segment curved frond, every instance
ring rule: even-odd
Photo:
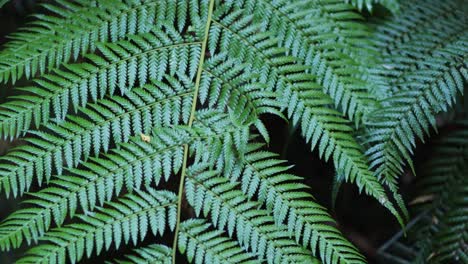
[[[219,50],[228,54],[236,55],[249,62],[248,68],[258,73],[260,82],[268,84],[266,89],[281,94],[282,107],[287,109],[288,116],[294,124],[301,123],[302,133],[308,142],[313,137],[312,148],[313,150],[318,144],[321,156],[328,160],[332,152],[335,168],[345,175],[348,181],[357,182],[358,187],[381,201],[388,202],[382,188],[370,171],[361,148],[353,137],[353,130],[339,112],[329,108],[333,101],[329,96],[322,92],[321,84],[316,75],[306,73],[313,68],[298,63],[301,59],[286,55],[286,49],[277,46],[278,38],[268,32],[260,34],[254,34],[262,29],[264,22],[255,21],[253,15],[246,16],[244,9],[220,5],[222,6],[214,12],[213,23],[210,29],[209,50],[213,53]],[[201,90],[201,100],[203,103],[208,94],[208,90]],[[220,92],[216,92],[214,96],[219,96]],[[393,213],[398,215],[392,208]]]
[[[210,216],[212,222],[217,229],[227,229],[229,236],[235,235],[241,246],[248,249],[261,259],[265,259],[270,263],[314,263],[318,261],[313,258],[311,253],[295,243],[295,241],[290,239],[291,234],[285,226],[275,225],[273,217],[269,216],[267,211],[258,208],[258,202],[250,201],[241,191],[236,189],[236,184],[223,177],[219,177],[217,172],[213,171],[203,171],[204,164],[191,167],[187,173],[185,188],[187,201],[195,210],[196,216],[202,213],[205,217]]]
[[[425,134],[429,134],[429,130],[436,125],[435,115],[452,107],[456,100],[457,93],[463,93],[464,81],[468,80],[468,29],[467,24],[463,22],[464,14],[455,8],[446,14],[447,18],[442,23],[432,20],[413,18],[412,14],[419,9],[431,11],[433,8],[431,3],[421,4],[411,9],[404,10],[396,18],[378,25],[376,38],[382,41],[382,47],[385,51],[387,68],[392,68],[382,74],[392,76],[390,86],[395,91],[389,98],[382,100],[382,107],[369,115],[366,122],[368,126],[368,135],[367,140],[371,145],[367,152],[371,165],[382,180],[390,185],[395,185],[398,177],[403,171],[404,162],[413,168],[411,157],[413,153],[417,139],[424,141]],[[457,0],[440,2],[442,6],[447,6],[444,10],[454,6]],[[413,19],[420,23],[420,27],[412,27]],[[393,39],[387,40],[388,35],[395,35]],[[406,34],[411,37],[405,38]]]
[[[311,249],[314,255],[321,258],[324,263],[365,263],[365,259],[351,243],[345,239],[339,230],[333,225],[334,221],[328,213],[325,208],[315,202],[313,196],[306,191],[310,188],[301,183],[301,177],[288,173],[290,166],[285,165],[285,161],[279,159],[277,154],[261,150],[263,144],[249,144],[247,152],[242,160],[238,160],[231,172],[224,173],[232,181],[241,182],[241,188],[244,194],[250,199],[257,198],[259,202],[265,203],[267,209],[272,211],[275,221],[278,225],[284,224],[288,227],[288,231],[294,234],[296,241],[302,241],[303,245]]]
[[[311,149],[318,148],[320,156],[326,160],[332,158],[337,172],[343,175],[347,181],[356,183],[360,190],[375,198],[392,212],[401,223],[402,219],[385,193],[383,188],[370,169],[362,148],[353,136],[353,129],[345,119],[341,117],[340,113],[333,109],[327,107],[331,102],[330,98],[326,97],[317,85],[309,81],[310,77],[306,74],[298,72],[298,70],[288,69],[288,73],[291,79],[295,81],[294,85],[287,86],[285,92],[284,97],[288,103],[288,115],[293,120],[293,124],[301,127],[301,133],[307,142],[311,144]]]
[[[354,11],[352,6],[346,4],[326,1],[297,1],[293,2],[285,0],[273,1],[262,0],[260,1],[237,1],[229,2],[228,6],[242,8],[244,16],[259,21],[262,25],[261,31],[269,31],[274,33],[278,38],[280,45],[286,48],[294,56],[303,60],[305,64],[311,67],[311,73],[317,76],[317,80],[327,94],[331,95],[336,106],[350,118],[358,120],[373,108],[375,99],[369,92],[369,84],[365,80],[367,74],[362,66],[374,62],[373,52],[370,43],[366,39],[371,33],[365,25],[358,23],[363,18]]]
[[[48,243],[31,248],[17,263],[68,263],[67,259],[73,264],[85,257],[89,258],[94,251],[98,256],[103,251],[109,250],[112,244],[117,248],[122,244],[134,244],[143,240],[150,230],[154,235],[164,233],[166,228],[166,222],[173,231],[176,219],[176,196],[172,192],[148,190],[144,192],[138,191],[134,194],[129,194],[115,202],[110,202],[103,208],[98,208],[95,213],[80,215],[81,223],[71,224],[51,230],[42,240]]]
[[[141,189],[154,183],[158,185],[163,178],[166,182],[172,174],[177,174],[182,167],[184,151],[184,145],[189,144],[193,150],[201,152],[206,144],[214,146],[224,147],[226,151],[212,154],[227,159],[232,159],[234,149],[227,151],[229,145],[235,146],[235,142],[243,141],[242,138],[248,137],[248,133],[235,126],[228,127],[229,123],[228,118],[215,112],[203,112],[198,115],[204,122],[199,124],[196,121],[194,127],[191,131],[184,126],[169,128],[159,128],[151,137],[150,142],[146,142],[139,137],[133,138],[127,143],[123,143],[108,153],[97,158],[91,158],[78,169],[70,169],[64,175],[56,176],[50,181],[49,186],[35,193],[29,193],[35,198],[24,201],[25,203],[33,206],[15,211],[0,224],[0,249],[18,248],[25,239],[29,244],[44,235],[54,221],[56,225],[61,225],[65,220],[67,216],[73,217],[79,207],[86,212],[94,210],[95,206],[101,205],[121,193],[123,188],[129,191]]]
[[[55,119],[63,120],[68,112],[71,105],[75,110],[78,106],[84,106],[90,101],[95,102],[98,98],[102,98],[106,95],[113,95],[118,88],[122,95],[132,89],[137,82],[142,87],[149,79],[156,80],[161,80],[166,73],[174,75],[176,71],[180,74],[184,74],[193,77],[189,70],[189,65],[197,65],[200,54],[200,43],[196,41],[190,41],[185,39],[173,28],[166,26],[164,31],[155,29],[149,33],[132,36],[128,40],[115,43],[102,44],[98,45],[98,50],[103,54],[104,58],[91,54],[87,56],[89,62],[64,65],[65,70],[56,70],[52,73],[35,80],[36,86],[19,88],[28,94],[13,97],[8,101],[0,105],[0,136],[5,137],[15,138],[25,133],[33,124],[37,127],[51,119],[52,115]]]

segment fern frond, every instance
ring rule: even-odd
[[[273,212],[273,217],[278,225],[285,224],[298,242],[302,241],[303,245],[311,249],[313,254],[320,257],[325,264],[347,263],[365,263],[364,258],[352,244],[345,239],[341,233],[331,224],[335,222],[324,208],[315,202],[313,196],[307,192],[308,187],[301,183],[301,177],[288,173],[290,166],[286,166],[284,161],[279,159],[277,154],[261,150],[264,144],[257,144],[249,143],[247,152],[242,160],[238,160],[232,171],[224,173],[231,181],[240,182],[243,193],[250,199],[257,198],[259,202],[265,203],[267,209]]]
[[[215,230],[211,230],[211,225],[202,219],[190,219],[182,222],[179,237],[179,250],[182,254],[186,254],[189,262],[202,263],[233,263],[231,264],[240,263],[251,264],[259,262],[253,260],[253,254],[245,253],[238,243],[223,235],[224,231]]]
[[[18,147],[0,158],[0,170],[3,174],[0,178],[0,187],[8,196],[11,192],[15,197],[28,190],[32,183],[32,178],[36,177],[40,186],[44,179],[48,180],[54,170],[60,176],[64,166],[70,168],[78,166],[79,162],[87,159],[93,153],[96,157],[101,150],[107,151],[111,143],[127,142],[132,135],[149,134],[153,127],[166,127],[188,122],[192,102],[193,84],[187,76],[180,76],[176,78],[166,75],[164,80],[167,84],[160,81],[153,81],[141,88],[135,88],[123,97],[115,96],[100,100],[95,104],[91,104],[84,108],[79,109],[79,116],[69,116],[65,122],[56,123],[52,122],[45,125],[49,131],[29,131],[36,137],[24,139],[30,144]]]
[[[107,263],[124,264],[149,264],[153,263],[164,264],[171,264],[172,262],[171,249],[165,245],[157,244],[152,244],[145,247],[140,247],[133,250],[133,254],[126,255],[124,260],[116,260]]]
[[[430,126],[435,127],[435,114],[444,111],[454,103],[457,91],[463,91],[463,79],[467,78],[467,66],[464,62],[467,52],[466,47],[466,25],[460,22],[461,17],[459,12],[453,10],[456,1],[439,2],[436,6],[425,4],[416,4],[410,1],[400,15],[390,21],[382,22],[377,27],[376,38],[382,51],[387,57],[386,62],[388,70],[383,72],[384,76],[390,80],[388,89],[396,92],[393,96],[383,102],[384,107],[369,116],[371,148],[367,152],[379,176],[391,187],[392,191],[396,192],[396,179],[403,171],[404,161],[412,167],[411,157],[415,143],[416,137],[424,141],[424,133],[428,134]],[[447,16],[443,23],[434,25],[434,17]],[[422,64],[415,59],[423,56],[427,62]],[[422,10],[429,15],[423,18],[420,14]]]
[[[467,164],[468,156],[468,123],[464,121],[457,121],[455,129],[442,137],[435,142],[433,157],[422,167],[417,184],[420,190],[413,201],[415,212],[420,215],[409,228],[407,239],[397,237],[398,240],[387,246],[381,254],[388,258],[404,255],[408,263],[465,263],[468,259],[466,252],[466,243],[468,236],[468,217],[466,200],[468,196],[467,181],[468,168]],[[412,252],[412,254],[404,254],[404,252]]]
[[[321,91],[321,86],[314,75],[305,73],[312,68],[298,63],[301,59],[285,55],[286,50],[277,46],[278,41],[274,35],[267,32],[259,35],[254,33],[262,30],[262,22],[255,22],[252,15],[245,16],[244,10],[222,5],[214,14],[213,21],[210,31],[209,48],[212,53],[219,51],[238,56],[249,62],[249,69],[258,72],[260,81],[267,84],[267,91],[276,91],[282,95],[281,101],[283,106],[288,109],[288,116],[295,124],[302,120],[303,135],[309,139],[314,135],[314,141],[320,141],[320,153],[327,161],[329,154],[324,156],[325,146],[329,143],[328,153],[335,152],[334,159],[337,170],[343,171],[349,181],[355,182],[355,177],[360,177],[357,181],[359,187],[380,200],[387,200],[381,187],[367,168],[367,163],[359,146],[352,136],[352,128],[348,126],[348,122],[342,118],[340,112],[329,109],[332,99]],[[208,90],[201,90],[201,100],[203,103],[208,94]],[[300,95],[313,94],[315,98]],[[312,149],[314,149],[317,142],[312,142]],[[221,92],[216,92],[216,96]]]
[[[91,54],[87,56],[89,62],[77,64],[69,64],[64,66],[67,70],[57,70],[35,81],[36,86],[20,88],[28,94],[17,96],[0,105],[0,136],[14,138],[19,136],[26,132],[33,123],[37,127],[51,119],[52,114],[58,120],[64,119],[71,105],[75,109],[79,106],[85,106],[88,101],[94,101],[108,94],[113,95],[118,87],[122,95],[127,92],[137,83],[142,87],[149,79],[161,80],[166,72],[172,75],[176,72],[193,77],[193,73],[188,70],[193,65],[197,65],[200,54],[200,42],[186,40],[174,29],[169,26],[164,26],[165,32],[155,28],[151,33],[130,36],[128,41],[98,45],[98,50],[103,54],[105,58]]]
[[[344,3],[338,4],[334,2],[322,1],[313,2],[309,1],[300,1],[294,2],[283,0],[273,2],[264,0],[260,1],[243,1],[229,2],[229,6],[244,8],[244,17],[251,17],[262,24],[261,31],[271,31],[279,38],[280,45],[286,47],[292,55],[303,60],[306,65],[311,66],[311,73],[317,76],[317,80],[323,87],[325,92],[331,96],[335,105],[350,118],[358,120],[373,107],[374,99],[369,92],[368,85],[363,76],[368,75],[359,67],[365,64],[373,62],[371,45],[365,39],[370,33],[366,27],[358,22],[362,17],[353,11],[353,7]]]
[[[367,121],[369,131],[367,141],[371,143],[371,147],[367,151],[372,166],[375,170],[377,175],[390,185],[394,185],[398,177],[403,171],[403,163],[409,164],[413,168],[411,157],[416,143],[416,139],[424,140],[424,135],[429,133],[429,129],[436,126],[435,115],[446,110],[454,104],[458,92],[463,93],[464,81],[468,80],[468,65],[466,61],[468,54],[468,31],[464,32],[460,40],[448,44],[439,50],[435,50],[425,69],[416,70],[406,76],[420,80],[417,89],[408,87],[404,90],[398,92],[382,102],[383,107],[370,114]],[[450,64],[436,62],[447,58]],[[438,66],[432,67],[433,62]],[[410,84],[415,82],[405,82]]]
[[[174,148],[163,146],[157,147],[138,140],[134,140],[129,143],[122,144],[118,150],[114,150],[105,156],[98,159],[93,159],[83,164],[84,169],[70,169],[68,175],[59,176],[50,182],[51,186],[36,193],[31,193],[34,199],[26,200],[25,203],[34,206],[18,210],[4,220],[0,225],[0,245],[3,250],[7,250],[11,247],[15,248],[20,246],[25,239],[29,244],[44,235],[54,221],[59,227],[65,220],[67,216],[73,217],[79,205],[86,212],[94,210],[96,205],[101,205],[115,196],[119,195],[124,186],[129,190],[140,189],[143,184],[148,185],[152,182],[158,183],[163,176],[167,179],[172,172],[180,169],[180,162],[183,151],[182,147]]]
[[[116,41],[121,40],[128,34],[137,34],[150,32],[154,24],[160,23],[165,20],[170,23],[184,27],[186,14],[182,16],[184,9],[178,7],[174,1],[113,0],[107,1],[102,0],[92,1],[81,0],[77,1],[67,1],[61,0],[56,2],[60,5],[44,4],[43,6],[51,15],[38,14],[34,15],[35,20],[10,36],[11,41],[6,44],[4,49],[0,53],[0,81],[6,82],[10,80],[14,82],[24,76],[29,79],[38,73],[42,74],[71,60],[76,60],[79,56],[95,50],[98,42]]]
[[[285,89],[283,97],[288,104],[287,109],[288,115],[292,120],[294,125],[300,126],[302,135],[311,146],[311,150],[318,148],[320,156],[325,160],[332,158],[337,172],[343,175],[347,181],[356,183],[360,191],[364,190],[369,195],[375,198],[392,212],[401,223],[402,221],[401,217],[387,197],[383,188],[369,168],[368,162],[365,156],[362,148],[357,142],[353,136],[353,130],[348,121],[341,117],[339,112],[328,107],[331,102],[330,98],[325,96],[318,85],[310,81],[310,76],[300,72],[295,69],[288,69],[289,78],[294,80],[294,85],[288,85]]]
[[[398,13],[398,0],[226,0],[90,0],[56,0],[51,4],[42,4],[43,15],[36,15],[0,49],[0,80],[8,87],[21,80],[0,106],[0,138],[13,141],[26,134],[25,142],[0,158],[0,190],[15,197],[22,196],[38,185],[20,207],[0,223],[0,249],[8,251],[36,243],[18,263],[76,263],[87,257],[124,245],[136,249],[117,263],[178,263],[181,255],[196,263],[294,263],[365,264],[365,258],[341,233],[329,213],[315,201],[308,188],[276,154],[264,150],[264,140],[269,144],[270,113],[290,123],[291,133],[297,129],[310,147],[326,162],[333,160],[337,182],[349,181],[382,204],[403,224],[401,210],[408,219],[404,201],[398,191],[397,179],[411,159],[417,140],[422,140],[436,124],[436,115],[452,107],[468,80],[468,30],[462,6],[464,0],[433,1],[413,0],[402,2]],[[407,236],[416,235],[415,251],[423,262],[466,261],[467,227],[466,132],[456,131],[437,148],[435,160],[428,164],[427,180],[420,181],[424,195],[433,197],[416,207],[417,212],[424,211],[432,225],[415,224]],[[151,232],[173,240],[172,250],[165,245],[140,243]],[[372,6],[385,5],[395,13],[387,17],[388,11],[369,16]],[[152,189],[162,185],[178,190],[177,194]],[[387,195],[384,183],[393,195],[392,201]],[[358,11],[367,7],[366,17]]]
[[[151,137],[151,142],[145,142],[138,137],[132,139],[127,143],[123,143],[108,153],[98,158],[93,158],[82,164],[81,169],[68,169],[69,173],[54,177],[49,186],[36,193],[30,193],[36,198],[24,201],[35,208],[20,209],[6,218],[0,225],[0,246],[2,250],[19,247],[25,239],[28,244],[39,239],[49,228],[52,222],[60,226],[65,220],[67,216],[73,217],[77,208],[81,207],[84,212],[93,211],[95,207],[119,195],[124,187],[129,191],[138,190],[153,183],[158,185],[163,177],[166,182],[172,174],[178,173],[182,166],[185,144],[189,144],[193,151],[202,152],[206,144],[225,149],[219,153],[213,153],[213,158],[218,159],[214,155],[218,155],[225,159],[231,159],[233,154],[239,152],[240,145],[236,145],[236,142],[244,142],[243,138],[248,138],[248,133],[243,129],[230,124],[229,118],[214,111],[203,111],[198,115],[205,123],[195,122],[195,126],[190,130],[183,126],[179,126],[171,128],[159,128]],[[230,149],[230,144],[235,147]]]
[[[290,239],[291,234],[285,226],[275,225],[273,217],[269,216],[267,211],[258,208],[258,202],[250,201],[241,191],[236,189],[236,184],[223,177],[219,177],[217,172],[213,171],[204,171],[207,165],[200,164],[190,168],[187,172],[185,187],[187,201],[195,210],[197,216],[203,212],[204,217],[210,216],[212,222],[217,229],[227,229],[229,236],[235,235],[241,246],[245,247],[255,254],[259,259],[267,259],[268,263],[314,263],[318,261],[313,258],[311,252],[304,249],[295,243],[295,241]]]
[[[154,235],[164,233],[166,229],[166,222],[173,231],[176,218],[176,196],[172,192],[148,190],[146,192],[138,191],[134,194],[129,194],[115,202],[108,203],[105,208],[98,208],[95,213],[79,216],[82,222],[71,224],[51,230],[42,240],[49,242],[30,249],[17,263],[68,263],[67,258],[72,263],[79,262],[85,255],[88,259],[94,251],[98,256],[103,250],[107,251],[113,243],[116,249],[122,244],[136,243],[143,240],[150,230]]]

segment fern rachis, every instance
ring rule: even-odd
[[[264,117],[273,115],[287,121],[293,130],[297,128],[303,141],[324,161],[332,161],[336,178],[352,183],[389,210],[403,226],[408,214],[403,197],[398,190],[398,178],[414,165],[412,156],[417,142],[431,136],[431,127],[437,128],[437,113],[452,111],[467,84],[467,32],[462,13],[456,9],[464,0],[452,0],[437,4],[416,0],[401,4],[397,1],[299,0],[252,1],[212,0],[150,1],[134,0],[57,0],[44,5],[25,27],[10,35],[10,39],[0,47],[0,81],[14,87],[0,106],[0,136],[8,142],[22,138],[24,143],[0,157],[0,190],[9,198],[23,199],[24,204],[0,222],[0,250],[10,252],[24,246],[31,247],[17,263],[75,263],[107,253],[113,245],[117,251],[132,248],[123,255],[112,259],[117,263],[181,263],[185,261],[199,263],[298,263],[353,264],[366,263],[366,259],[339,229],[331,215],[313,197],[303,177],[291,173],[291,161],[284,161],[268,149],[272,138]],[[458,234],[454,230],[463,230],[464,211],[459,209],[464,200],[445,195],[455,182],[461,184],[453,191],[459,196],[466,197],[466,184],[459,176],[464,167],[456,163],[451,166],[439,155],[427,182],[429,192],[441,192],[440,201],[424,209],[442,219],[436,233],[419,232],[429,241],[436,237],[440,242],[417,245],[426,250],[438,245],[441,249],[433,260],[439,263],[453,259],[464,259],[463,246],[464,233]],[[442,186],[441,170],[453,176]],[[383,6],[391,10],[385,16],[379,13]],[[440,14],[445,18],[442,24],[434,20]],[[450,147],[450,153],[466,154]],[[455,142],[464,142],[457,133]],[[440,211],[448,210],[443,220]],[[453,146],[449,139],[443,146]]]

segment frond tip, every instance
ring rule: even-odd
[[[288,173],[290,166],[286,166],[285,161],[279,159],[277,154],[261,150],[262,144],[249,144],[247,153],[243,159],[237,161],[234,167],[224,175],[232,181],[240,181],[242,192],[251,199],[256,196],[259,201],[265,203],[267,209],[271,210],[275,221],[278,225],[285,224],[289,232],[293,233],[297,242],[301,241],[302,245],[311,249],[314,255],[321,258],[322,262],[328,264],[347,263],[352,264],[365,263],[364,257],[359,253],[357,248],[348,241],[334,225],[334,220],[322,206],[315,202],[315,198],[306,191],[310,188],[300,181],[301,177]]]

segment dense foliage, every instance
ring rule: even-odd
[[[406,249],[411,248],[412,256],[399,257],[399,236],[380,250],[383,257],[404,263],[467,263],[468,215],[468,192],[467,171],[468,129],[462,97],[468,78],[468,26],[464,0],[433,1],[355,0],[57,0],[44,4],[28,23],[12,34],[0,50],[0,80],[11,95],[0,104],[0,137],[9,141],[21,139],[23,143],[0,156],[0,190],[7,199],[22,198],[22,207],[0,222],[0,249],[5,252],[30,246],[16,263],[75,263],[122,248],[134,248],[130,254],[117,260],[107,253],[111,263],[272,263],[301,263],[348,264],[367,263],[365,257],[340,231],[331,215],[313,197],[302,177],[290,172],[294,160],[285,161],[268,149],[270,135],[264,117],[276,116],[298,129],[311,150],[316,151],[321,159],[332,163],[336,172],[335,191],[345,181],[356,185],[362,193],[373,198],[389,211],[403,227],[415,215],[418,219],[437,218],[436,224],[413,220],[408,230]],[[413,158],[417,143],[425,141],[438,128],[438,116],[444,112],[450,115],[443,120],[456,124],[454,130],[437,140],[434,153],[421,174],[420,191],[409,213],[398,187],[400,177],[409,171],[415,173]]]

